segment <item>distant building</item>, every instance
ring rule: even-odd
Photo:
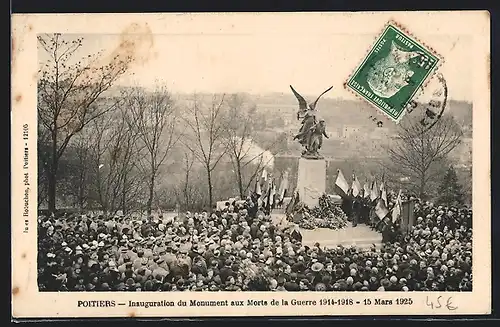
[[[381,139],[386,138],[390,136],[390,132],[389,128],[383,127],[378,127],[374,129],[372,133],[370,133],[370,138],[375,139]]]
[[[361,129],[361,127],[356,125],[350,125],[352,126],[346,125],[348,126],[344,125],[342,128],[342,133],[340,137],[341,138],[349,138],[355,135],[356,134],[360,133]]]
[[[333,126],[329,128],[327,125],[327,135],[332,139],[339,139],[343,137],[343,127],[335,127]]]
[[[473,142],[472,138],[463,138],[460,144],[457,148],[452,151],[451,156],[456,159],[459,163],[464,164],[471,164],[472,162],[472,142]]]

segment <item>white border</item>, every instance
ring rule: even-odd
[[[13,32],[12,67],[12,212],[12,259],[13,317],[18,318],[43,317],[135,317],[250,316],[355,315],[396,315],[485,314],[491,312],[490,211],[490,83],[489,79],[490,41],[490,24],[489,13],[484,11],[461,12],[403,12],[311,13],[171,14],[100,14],[14,15],[12,21]],[[374,33],[390,19],[400,22],[417,35],[425,39],[426,31],[473,35],[475,54],[472,63],[474,92],[473,113],[473,207],[474,214],[473,265],[474,284],[472,293],[441,293],[415,292],[411,293],[371,292],[356,293],[352,292],[320,293],[316,292],[298,293],[219,292],[195,293],[187,292],[157,293],[39,293],[37,287],[36,255],[37,251],[36,232],[36,188],[32,186],[29,226],[30,232],[24,235],[23,204],[23,149],[21,135],[22,125],[26,123],[30,126],[29,152],[30,182],[36,185],[36,98],[37,76],[36,33],[45,32],[80,33],[119,33],[132,23],[147,27],[153,35],[157,33],[227,33],[266,32],[277,33],[291,30],[300,33],[324,33],[329,30],[354,34]],[[412,297],[413,306],[318,306],[212,307],[189,307],[133,309],[122,306],[111,308],[77,308],[77,300],[130,300],[199,299],[258,299],[285,299],[316,300],[327,298],[350,298],[361,301],[365,298],[395,299],[399,297]],[[451,297],[456,310],[450,311],[443,306],[431,309],[425,301],[437,301],[441,295],[440,301]]]

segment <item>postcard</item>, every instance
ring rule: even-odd
[[[12,17],[12,250],[12,318],[312,316],[375,315],[473,315],[491,313],[490,174],[490,17],[487,11],[417,11],[407,12],[83,14],[19,14]]]

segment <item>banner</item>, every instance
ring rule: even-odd
[[[400,189],[395,204],[392,210],[392,222],[394,223],[400,218],[402,211],[402,204],[401,195],[402,191]]]
[[[384,201],[380,198],[377,203],[375,207],[375,212],[379,219],[384,219],[387,215],[389,212],[389,211],[385,205]]]
[[[288,175],[289,174],[288,171],[285,171],[282,178],[279,189],[278,193],[278,197],[277,202],[282,202],[284,198],[285,197],[289,186]]]

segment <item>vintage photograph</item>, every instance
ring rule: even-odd
[[[259,85],[262,80],[239,75],[234,87],[217,87],[220,77],[211,75],[219,64],[237,68],[248,44],[258,45],[264,36],[205,36],[187,40],[173,36],[155,36],[155,42],[165,42],[165,50],[175,44],[178,58],[159,52],[156,60],[136,66],[119,35],[38,34],[40,74],[38,78],[38,285],[41,291],[445,291],[472,291],[472,111],[470,79],[460,78],[457,92],[433,96],[447,108],[441,113],[427,103],[414,103],[426,107],[423,115],[415,109],[400,126],[384,120],[371,121],[365,103],[331,87],[303,97],[289,82],[307,85],[307,79],[290,80],[290,63],[244,57],[247,66],[262,66],[261,74],[266,74],[270,65],[278,76]],[[449,63],[468,60],[462,51],[448,54]],[[444,41],[466,50],[467,40],[450,38]],[[108,50],[119,47],[110,63],[100,63]],[[306,66],[311,58],[296,54],[296,65]],[[222,57],[220,52],[236,42],[242,46]],[[336,45],[348,42],[347,36],[334,35]],[[438,114],[432,127],[420,120]],[[291,37],[275,47],[296,46]],[[324,76],[325,86],[343,76]],[[416,61],[408,60],[410,70],[420,59],[415,51]],[[387,47],[402,47],[395,38]],[[199,55],[189,57],[195,48]],[[245,88],[259,89],[259,94]]]
[[[489,120],[489,107],[478,100],[483,71],[478,68],[487,58],[478,29],[455,28],[451,13],[440,20],[416,14],[341,16],[333,29],[324,28],[334,17],[268,14],[195,15],[167,15],[134,21],[123,18],[117,28],[104,29],[105,19],[75,20],[75,28],[68,27],[73,18],[65,17],[66,29],[40,25],[49,17],[17,24],[33,34],[30,75],[33,92],[31,125],[20,123],[25,138],[24,163],[31,169],[17,195],[20,205],[26,243],[19,254],[18,265],[32,260],[27,279],[39,298],[80,292],[86,297],[67,302],[66,306],[93,307],[91,294],[108,296],[106,306],[136,308],[183,306],[176,299],[180,291],[188,306],[225,306],[199,292],[247,292],[248,296],[293,294],[292,305],[300,306],[302,293],[319,306],[346,306],[393,305],[398,309],[446,307],[447,313],[465,308],[467,303],[455,294],[475,294],[480,287],[477,279],[491,274],[478,268],[490,266],[484,257],[484,236],[490,217],[478,207],[489,206],[489,186],[484,183],[488,168],[477,161],[489,161],[489,149],[478,149],[477,143],[490,144],[484,133],[476,131]],[[136,292],[174,292],[161,299],[142,297]],[[469,14],[471,24],[487,26],[480,15]],[[282,28],[269,29],[274,18],[283,20]],[[440,298],[417,299],[419,293],[438,294]],[[26,294],[20,283],[12,294]],[[284,311],[289,302],[274,299]],[[354,298],[362,292],[380,297]],[[247,306],[258,305],[240,296]],[[310,297],[321,291],[321,299]],[[110,302],[113,293],[121,296]]]

